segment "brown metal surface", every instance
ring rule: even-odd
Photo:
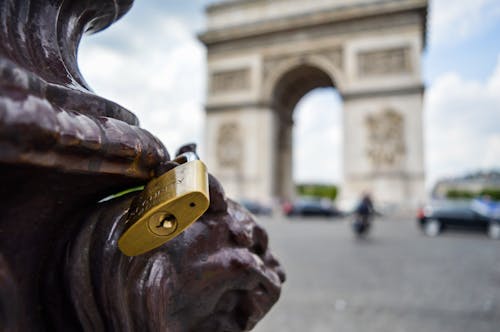
[[[251,328],[277,299],[284,275],[267,248],[267,235],[241,207],[225,199],[221,185],[209,175],[210,206],[205,215],[173,241],[145,255],[130,258],[121,254],[117,247],[117,240],[124,227],[123,217],[128,209],[132,196],[101,204],[96,203],[107,195],[145,182],[175,166],[162,143],[145,130],[139,128],[137,118],[126,109],[93,93],[80,75],[76,60],[78,44],[83,33],[97,31],[110,25],[130,8],[132,0],[22,0],[2,0],[0,4],[0,331],[223,331],[239,331]],[[181,151],[195,149],[187,145]]]
[[[134,114],[117,104],[96,95],[92,92],[81,75],[76,62],[78,44],[84,32],[93,32],[108,26],[126,12],[131,5],[131,0],[110,1],[82,0],[65,1],[61,0],[2,0],[0,4],[0,146],[0,162],[43,166],[81,172],[117,174],[132,178],[148,179],[153,176],[154,167],[161,161],[170,158],[162,143],[145,130],[138,127],[138,120]]]
[[[60,284],[69,285],[61,301],[67,302],[66,308],[71,308],[84,330],[139,331],[247,331],[255,325],[278,299],[284,275],[279,265],[269,251],[267,235],[263,229],[257,225],[249,213],[233,202],[217,201],[218,205],[225,205],[227,209],[217,210],[215,207],[180,235],[166,244],[143,255],[130,258],[121,254],[116,243],[124,227],[124,212],[130,203],[130,197],[106,203],[98,207],[86,221],[64,255],[59,266],[64,266],[64,274],[58,276],[53,295]],[[67,329],[73,327],[59,311],[54,311],[53,321]],[[215,193],[216,200],[220,200],[224,194]]]

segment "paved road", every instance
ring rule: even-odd
[[[356,241],[352,236],[347,221],[331,221],[324,219],[304,220],[268,219],[260,218],[261,222],[269,230],[271,247],[286,269],[288,279],[284,287],[280,301],[254,330],[258,332],[322,332],[326,331],[355,332],[500,332],[500,241],[489,240],[484,234],[459,233],[448,233],[436,238],[427,238],[419,233],[413,220],[379,220],[368,241]]]

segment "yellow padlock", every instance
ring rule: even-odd
[[[119,248],[126,256],[134,256],[142,254],[160,246],[178,235],[201,216],[209,208],[209,198],[208,175],[206,167],[200,160],[192,160],[195,153],[187,153],[174,160],[183,163],[149,182],[144,189],[132,202],[128,213],[126,222],[130,225],[118,241]]]

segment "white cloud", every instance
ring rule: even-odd
[[[497,23],[500,18],[500,2],[496,0],[431,0],[430,21],[429,32],[431,45],[455,43],[478,34]]]
[[[464,172],[488,168],[500,168],[500,56],[499,54],[497,65],[490,78],[483,82],[466,80],[456,73],[447,73],[437,78],[427,92],[425,103],[425,113],[428,181],[431,185],[438,177],[460,175]]]
[[[80,49],[79,58],[81,71],[89,84],[99,95],[119,103],[137,115],[143,127],[159,138],[167,147],[172,155],[181,144],[194,141],[200,143],[202,137],[203,115],[203,103],[205,88],[205,59],[203,46],[197,42],[188,22],[178,18],[158,15],[151,17],[142,24],[132,21],[119,22],[109,30],[104,31],[101,39],[95,38],[83,42]]]

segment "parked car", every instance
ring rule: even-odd
[[[272,213],[272,208],[261,203],[256,201],[244,199],[240,201],[240,204],[244,207],[250,212],[256,215],[271,215]]]
[[[339,216],[341,215],[340,211],[335,208],[329,200],[320,199],[312,198],[302,198],[297,200],[293,203],[285,203],[283,206],[283,211],[285,215],[290,216]]]
[[[443,231],[454,228],[483,231],[487,233],[491,238],[500,239],[500,219],[491,217],[481,213],[476,210],[471,201],[435,201],[417,210],[417,221],[424,234],[434,237]]]

